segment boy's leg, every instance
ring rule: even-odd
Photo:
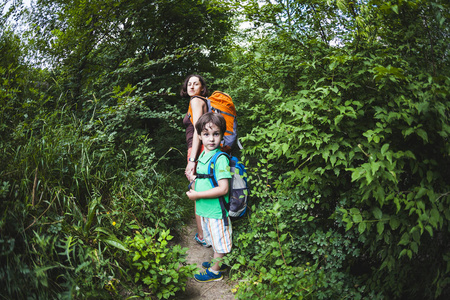
[[[199,239],[203,239],[204,238],[203,235],[203,231],[201,223],[201,218],[200,216],[196,214],[196,204],[194,204],[194,210],[196,219],[197,229]]]
[[[206,242],[204,238],[203,230],[201,220],[201,216],[195,214],[197,228],[197,232],[195,236],[194,235],[194,240],[201,245],[205,247],[211,247],[211,245]],[[196,210],[195,211],[196,213]]]
[[[213,219],[201,217],[201,222],[203,229],[203,236],[206,242],[213,247],[214,252],[220,254],[225,254],[231,252],[232,244],[232,230],[231,221],[228,217],[228,226],[224,225],[224,219]]]
[[[212,261],[215,261],[214,265],[211,266],[211,269],[215,272],[216,272],[220,271],[220,267],[222,259],[225,255],[224,253],[220,253],[214,252],[214,260]]]
[[[231,251],[232,245],[232,230],[231,221],[232,220],[228,219],[228,226],[224,225],[224,219],[214,219],[202,218],[202,223],[205,240],[212,245],[214,252],[214,258],[212,264],[204,263],[205,265],[209,265],[212,270],[216,272],[221,270],[222,259],[225,255]]]
[[[197,229],[197,233],[195,237],[193,238],[198,237],[200,241],[204,239],[203,235],[203,231],[201,223],[201,217],[196,214],[196,204],[194,201],[194,212],[196,220]],[[188,148],[187,158],[188,160],[191,156],[192,151],[192,147],[190,147],[191,148]],[[204,147],[205,146],[201,145],[201,148],[198,153],[199,154],[203,151]],[[205,244],[204,246],[206,246]],[[188,161],[189,163],[189,160]],[[194,170],[195,172],[195,169]]]
[[[225,226],[223,219],[211,219],[202,217],[201,220],[203,229],[204,239],[213,246],[214,254],[214,264],[210,264],[209,262],[204,262],[202,265],[206,270],[195,275],[194,278],[196,281],[203,282],[222,280],[223,276],[219,266],[223,257],[231,251],[232,243],[232,235],[231,220],[229,220],[229,226]]]

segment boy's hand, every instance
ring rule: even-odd
[[[198,196],[197,198],[197,192],[195,190],[191,189],[190,190],[186,192],[186,196],[187,195],[189,199],[194,201],[197,200]]]

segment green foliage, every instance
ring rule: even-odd
[[[236,68],[229,80],[231,91],[247,101],[239,107],[239,111],[246,110],[249,135],[244,138],[244,155],[249,161],[253,196],[257,199],[256,211],[286,208],[278,215],[273,213],[268,220],[263,213],[254,213],[249,222],[254,234],[243,228],[236,230],[238,250],[233,259],[242,265],[246,276],[260,276],[255,265],[276,267],[281,261],[272,258],[260,247],[278,243],[288,248],[286,260],[292,255],[291,267],[301,266],[307,261],[318,266],[311,276],[315,281],[314,290],[298,292],[303,297],[338,298],[347,297],[430,298],[448,294],[448,237],[449,174],[448,117],[449,105],[448,48],[448,28],[442,21],[449,13],[449,7],[440,2],[404,1],[394,4],[381,1],[368,1],[358,4],[343,1],[281,2],[274,1],[260,7],[260,11],[269,10],[271,14],[250,10],[251,19],[266,22],[267,32],[250,45],[243,56],[236,58]],[[266,282],[268,287],[244,286],[242,293],[265,290],[273,293],[272,282]],[[283,243],[276,241],[284,235],[291,237]],[[328,28],[341,35],[329,36]],[[343,293],[333,287],[341,287]]]
[[[230,29],[230,12],[218,2],[213,6],[207,1],[186,0],[180,1],[155,0],[151,1],[138,0],[132,1],[101,0],[91,1],[47,1],[38,2],[29,18],[32,25],[30,37],[30,43],[40,51],[48,63],[57,67],[62,89],[68,98],[75,103],[81,104],[85,99],[86,91],[94,91],[98,94],[105,95],[110,92],[112,86],[134,85],[147,80],[152,80],[152,92],[170,87],[177,88],[184,77],[190,73],[201,71],[206,72],[215,71],[214,62],[223,58],[223,47],[227,41],[223,38]],[[124,72],[123,64],[130,61],[135,62]]]
[[[190,73],[216,74],[216,64],[227,59],[225,52],[227,41],[224,37],[231,29],[231,14],[225,5],[217,2],[184,0],[180,1],[114,1],[50,1],[46,0],[37,2],[28,16],[29,27],[27,31],[28,42],[31,48],[40,54],[38,61],[44,66],[50,68],[54,83],[50,83],[46,92],[52,96],[51,103],[61,100],[73,108],[75,114],[85,122],[92,116],[85,108],[95,103],[98,109],[104,109],[115,105],[111,95],[117,95],[117,90],[138,97],[143,105],[125,120],[126,124],[118,123],[118,127],[127,127],[131,131],[145,132],[153,140],[155,156],[163,156],[169,147],[180,148],[185,146],[181,125],[182,116],[187,110],[187,103],[179,99],[178,91],[183,79]],[[167,159],[177,159],[173,152],[168,154]],[[129,132],[123,132],[124,136],[129,136]]]
[[[360,299],[367,296],[378,298],[376,294],[350,274],[350,269],[346,268],[346,261],[350,259],[357,260],[360,255],[360,250],[351,240],[356,237],[351,233],[343,234],[338,229],[329,227],[320,216],[315,215],[320,204],[320,198],[309,197],[297,189],[286,192],[273,190],[267,187],[263,190],[256,187],[259,197],[267,200],[252,207],[253,212],[247,223],[234,228],[234,251],[227,257],[236,273],[230,272],[235,280],[243,278],[237,286],[237,294],[239,298],[248,298],[257,297],[266,299],[340,299],[345,298]],[[250,182],[259,182],[253,176]]]
[[[138,294],[146,299],[151,299],[151,295],[155,296],[159,299],[167,299],[175,295],[176,291],[184,290],[188,278],[192,277],[197,268],[195,265],[186,265],[186,259],[185,259],[187,248],[182,249],[180,245],[169,247],[169,241],[174,237],[169,234],[169,230],[148,230],[144,228],[142,232],[137,232],[133,239],[129,238],[127,244],[131,251],[128,259],[134,273],[134,282],[140,281],[147,286],[149,291],[142,290]]]
[[[0,243],[2,267],[0,273],[4,285],[3,294],[13,298],[40,297],[47,298],[121,298],[124,289],[131,290],[135,284],[126,263],[128,245],[122,241],[135,230],[150,227],[180,229],[192,207],[180,197],[184,194],[177,185],[173,175],[164,175],[159,163],[165,158],[156,159],[148,137],[126,125],[132,114],[137,121],[142,113],[151,113],[137,97],[132,97],[118,89],[114,105],[100,107],[96,102],[86,106],[87,120],[77,118],[67,106],[51,112],[42,109],[41,102],[31,102],[26,119],[17,118],[8,137],[2,136],[2,162],[4,167],[1,173],[1,207],[4,212],[0,221],[2,236]],[[16,98],[11,97],[11,105],[18,105]],[[31,288],[22,289],[25,285]]]
[[[22,27],[23,41],[6,26],[1,28],[0,45],[0,146],[0,207],[3,212],[0,221],[0,274],[2,296],[10,298],[76,299],[99,298],[121,299],[140,295],[142,281],[135,282],[135,268],[128,268],[129,246],[124,240],[136,231],[145,232],[178,232],[192,212],[192,203],[184,198],[184,175],[174,165],[185,164],[184,157],[177,148],[184,147],[180,116],[188,107],[173,92],[187,74],[202,71],[214,73],[216,62],[224,58],[223,49],[226,42],[223,37],[230,29],[229,14],[220,3],[214,4],[192,1],[149,1],[37,1],[30,12],[22,10],[21,1],[16,1],[0,22],[7,25],[12,16],[28,16],[29,25]],[[174,275],[185,251],[176,247],[164,248],[167,236],[161,241],[162,256],[173,259],[157,265],[166,268],[172,262],[171,283],[152,288],[156,296],[166,298],[182,288],[191,272],[187,265],[180,274]],[[28,60],[38,66],[49,69],[34,69],[24,63]],[[37,60],[28,55],[32,51],[39,54]]]
[[[308,294],[313,290],[316,283],[314,279],[308,275],[311,270],[310,263],[305,261],[294,265],[292,264],[294,257],[290,249],[290,246],[292,237],[288,231],[285,231],[286,224],[278,223],[280,221],[279,214],[281,210],[280,206],[276,204],[270,209],[268,204],[265,210],[256,210],[251,218],[250,225],[247,230],[234,237],[234,244],[238,245],[240,252],[238,256],[234,251],[228,259],[232,259],[235,255],[237,260],[233,265],[232,270],[244,269],[245,271],[239,271],[234,276],[235,279],[240,278],[244,279],[237,286],[237,294],[238,298],[248,299],[252,298],[265,299],[288,299],[295,298],[302,294]],[[312,268],[316,268],[316,263]]]
[[[234,251],[226,260],[232,267],[231,277],[239,281],[236,292],[239,298],[290,299],[363,299],[415,299],[448,298],[450,288],[449,191],[449,72],[448,47],[450,8],[445,1],[244,1],[127,1],[44,1],[37,2],[29,16],[28,40],[24,42],[9,28],[11,19],[23,16],[22,1],[16,1],[0,19],[0,200],[0,275],[2,296],[9,298],[69,299],[143,297],[171,298],[181,289],[194,269],[184,264],[185,249],[169,245],[170,232],[176,233],[192,211],[192,203],[185,200],[182,169],[184,158],[177,149],[185,146],[180,120],[187,107],[175,93],[185,75],[192,73],[206,74],[209,82],[232,95],[238,107],[240,132],[245,148],[241,155],[249,166],[253,200],[252,215],[233,227]],[[231,29],[231,12],[243,12],[255,27],[231,49],[225,36]],[[32,50],[40,52],[38,61],[49,70],[31,68],[24,57]]]

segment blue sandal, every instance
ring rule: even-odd
[[[203,246],[208,248],[212,246],[208,244],[207,243],[204,239],[199,239],[198,234],[199,233],[197,233],[194,238],[195,241],[199,244]]]

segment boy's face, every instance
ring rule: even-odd
[[[203,144],[205,149],[205,152],[208,152],[214,150],[220,146],[220,143],[222,139],[222,135],[219,128],[215,124],[211,123],[208,123],[203,130],[199,136],[199,137]]]

